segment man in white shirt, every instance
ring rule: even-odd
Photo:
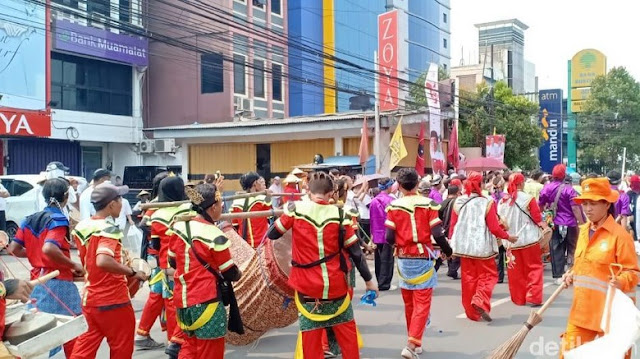
[[[123,232],[126,237],[128,231],[127,222],[131,226],[135,225],[132,218],[132,209],[130,203],[127,199],[123,197],[122,200],[122,208],[119,217],[114,221]]]
[[[269,187],[269,191],[271,191],[271,193],[282,193],[284,192],[283,188],[281,184],[281,177],[277,176],[273,178],[271,186]],[[272,200],[272,205],[275,209],[280,207],[280,197],[273,197]]]
[[[95,209],[91,201],[91,195],[95,187],[110,180],[111,176],[111,172],[105,169],[100,168],[94,172],[93,179],[91,185],[85,189],[82,193],[80,197],[80,208],[81,220],[85,220],[91,218],[95,213]]]
[[[69,168],[62,163],[57,161],[55,161],[48,164],[45,171],[40,173],[43,177],[42,182],[39,182],[36,191],[36,207],[34,213],[42,211],[49,205],[42,195],[42,186],[46,180],[56,178],[63,178],[70,183],[67,205],[63,210],[65,216],[69,217],[69,206],[76,204],[78,199],[74,187],[77,187],[78,183],[74,180],[70,180],[65,177],[69,172]]]

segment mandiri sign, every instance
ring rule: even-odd
[[[562,133],[563,129],[562,120],[563,119],[562,108],[563,94],[561,89],[555,89],[553,90],[543,90],[539,91],[540,116],[540,124],[542,129],[543,143],[539,151],[540,165],[541,169],[547,173],[551,173],[555,165],[562,163],[563,158],[562,153]]]

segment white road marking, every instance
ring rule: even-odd
[[[495,301],[491,303],[491,307],[492,309],[498,306],[511,301],[511,297],[506,297]],[[467,314],[463,313],[456,316],[457,319],[462,319],[466,318],[466,315]],[[554,284],[553,282],[548,282],[543,285],[543,289],[544,288],[548,287]]]

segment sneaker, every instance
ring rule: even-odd
[[[399,287],[395,285],[391,285],[389,289],[387,290],[392,291],[396,291],[398,288]]]
[[[337,358],[337,355],[332,352],[327,350],[328,351],[324,351],[324,358],[327,359],[333,358]]]
[[[413,351],[407,347],[406,347],[402,350],[401,354],[402,358],[407,359],[420,359],[415,351]]]
[[[169,357],[169,359],[178,359],[178,357],[181,347],[181,345],[176,343],[170,342],[168,346],[166,347],[165,352]]]
[[[149,336],[145,336],[143,337],[135,340],[135,347],[139,350],[151,350],[158,349],[164,347],[164,344],[156,342],[156,341]]]
[[[485,310],[474,304],[472,306],[481,317],[484,320],[488,322],[492,322],[492,319],[490,315]]]

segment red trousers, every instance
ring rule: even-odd
[[[405,308],[405,314],[408,336],[408,343],[411,343],[418,347],[422,347],[422,339],[429,316],[433,290],[431,287],[427,289],[415,290],[409,290],[403,289],[401,290]]]
[[[164,303],[166,315],[166,319],[167,333],[168,341],[181,345],[185,343],[185,335],[177,324],[177,318],[176,309],[174,301],[174,298],[164,298]]]
[[[490,303],[493,290],[498,281],[496,262],[494,258],[484,259],[474,259],[462,257],[460,259],[461,269],[462,303],[466,314],[468,318],[475,321],[479,321],[481,317],[473,306],[477,306],[483,309],[486,313],[490,313],[491,305]]]
[[[543,300],[543,275],[544,269],[541,257],[542,253],[539,244],[525,248],[511,250],[515,258],[515,263],[512,268],[508,268],[508,283],[512,302],[517,305],[525,305],[527,302],[533,304],[542,304]]]
[[[95,358],[102,341],[105,336],[110,349],[110,359],[131,359],[134,349],[135,317],[133,307],[129,304],[119,308],[108,310],[102,310],[96,307],[83,307],[83,313],[88,323],[89,329],[77,339],[71,359],[80,359]]]
[[[179,355],[179,359],[223,359],[225,351],[225,342],[224,338],[210,339],[201,339],[194,337],[184,336],[185,345],[181,349]]]
[[[341,350],[343,359],[359,359],[360,357],[358,345],[356,325],[354,320],[349,322],[336,325],[332,327]],[[323,328],[302,332],[302,342],[304,357],[304,359],[324,359],[323,342],[323,335],[326,336],[326,329],[324,328]]]
[[[138,327],[137,331],[136,331],[138,335],[148,336],[151,329],[153,325],[157,318],[161,317],[164,306],[164,301],[161,293],[156,293],[150,292],[149,296],[144,306]],[[164,327],[163,330],[167,330]]]

